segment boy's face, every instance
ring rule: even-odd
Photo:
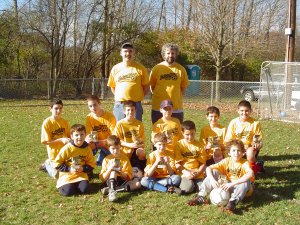
[[[219,116],[218,114],[214,113],[209,113],[206,117],[210,125],[217,125],[218,124]]]
[[[161,114],[162,112],[163,118],[167,118],[167,119],[171,118],[173,110],[173,107],[171,106],[168,106],[166,107],[160,109]]]
[[[153,145],[156,147],[156,151],[160,152],[159,153],[165,150],[166,148],[166,142],[157,142]]]
[[[130,48],[123,48],[122,50],[121,48],[120,54],[122,57],[123,62],[131,62],[134,58],[134,49]]]
[[[241,121],[246,121],[250,116],[251,111],[248,107],[244,106],[240,106],[238,109],[238,111],[239,117]]]
[[[53,108],[50,108],[50,112],[52,113],[52,116],[56,118],[56,117],[60,117],[62,113],[63,106],[59,104],[55,104],[51,107]]]
[[[89,108],[91,112],[96,114],[99,113],[101,108],[100,109],[100,104],[95,100],[88,100],[88,108]]]
[[[189,130],[184,130],[183,132],[183,136],[185,140],[189,143],[193,142],[195,139],[195,135],[196,131],[193,129]]]
[[[74,141],[75,145],[80,147],[83,143],[85,139],[86,135],[85,131],[74,131],[71,135],[71,139]]]
[[[136,111],[135,107],[130,107],[126,106],[124,109],[124,111],[125,117],[129,120],[133,119],[134,117],[135,119],[135,115]]]
[[[122,146],[118,145],[113,145],[109,146],[109,150],[110,152],[113,156],[118,156],[120,153],[120,147]]]
[[[240,146],[233,145],[230,147],[229,156],[236,162],[237,162],[244,156],[244,152],[242,152],[242,150],[238,147]]]

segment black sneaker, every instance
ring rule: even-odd
[[[202,204],[206,204],[209,202],[202,196],[198,196],[188,201],[187,204],[191,206],[194,206]]]
[[[236,207],[236,202],[234,201],[229,201],[226,206],[225,209],[228,211],[233,213],[235,211]]]

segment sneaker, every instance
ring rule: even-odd
[[[209,202],[202,196],[198,196],[188,201],[187,204],[191,206],[194,206],[202,204],[206,204]]]
[[[172,186],[170,186],[167,191],[170,193],[175,193],[179,195],[183,194],[182,193],[182,190],[180,188]]]
[[[114,190],[110,189],[108,194],[108,198],[110,202],[112,202],[116,200],[117,198],[117,192]]]
[[[104,195],[108,195],[109,193],[109,187],[105,187],[101,189],[101,193]]]
[[[226,210],[230,212],[234,213],[234,212],[236,208],[236,202],[234,201],[229,201],[226,206],[225,209]]]
[[[39,166],[39,170],[45,172],[46,172],[46,168],[44,163],[43,163]]]

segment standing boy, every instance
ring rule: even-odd
[[[57,178],[58,174],[54,168],[52,164],[59,152],[62,147],[70,141],[70,131],[69,123],[64,119],[61,116],[63,108],[63,103],[61,99],[57,99],[50,102],[50,108],[51,116],[44,120],[41,131],[41,143],[47,146],[48,159],[42,165],[40,169],[46,170],[48,172],[49,176],[53,178]]]
[[[136,180],[130,181],[133,175],[133,171],[130,163],[128,157],[120,152],[121,144],[120,140],[116,135],[112,135],[108,137],[107,142],[111,154],[105,157],[101,171],[99,175],[102,182],[107,182],[108,188],[103,188],[101,193],[108,194],[109,201],[115,201],[117,198],[117,190],[135,190],[141,187],[140,183]]]
[[[116,124],[116,120],[113,114],[102,109],[100,103],[100,99],[95,95],[90,95],[87,99],[88,107],[91,112],[87,115],[85,125],[86,125],[87,135],[86,141],[91,144],[93,151],[94,156],[99,148],[100,152],[96,162],[98,166],[101,166],[103,160],[106,156],[110,154],[106,141],[107,137],[111,135],[114,129]]]
[[[192,206],[205,203],[207,202],[206,197],[213,189],[219,187],[226,191],[230,192],[231,196],[227,205],[226,206],[226,211],[235,212],[236,204],[244,198],[247,192],[251,190],[251,180],[255,176],[247,160],[243,159],[245,152],[244,146],[242,142],[238,140],[233,140],[228,143],[229,152],[229,156],[218,163],[207,167],[206,172],[207,177],[204,180],[201,186],[197,197],[189,201],[188,200],[188,205]]]
[[[85,142],[86,134],[86,130],[84,126],[80,124],[74,124],[71,128],[71,141],[61,149],[54,162],[54,166],[59,172],[59,177],[56,186],[61,194],[65,196],[75,195],[78,192],[82,194],[88,193],[89,189],[88,173],[92,172],[93,169],[96,165],[94,157],[92,151],[87,142]]]
[[[142,186],[150,190],[155,190],[155,191],[175,193],[181,194],[181,191],[179,187],[181,179],[180,176],[176,175],[175,172],[176,171],[174,163],[174,154],[171,152],[166,150],[167,138],[164,133],[157,133],[154,138],[154,145],[156,148],[156,150],[150,153],[147,161],[147,165],[145,169],[145,177],[142,178],[141,183]]]
[[[203,146],[205,146],[206,151],[207,155],[208,165],[219,161],[225,157],[226,157],[226,154],[224,146],[224,141],[226,133],[226,128],[218,123],[218,121],[220,117],[220,112],[218,108],[214,106],[211,106],[207,108],[207,110],[206,117],[209,123],[209,124],[203,127],[200,132],[200,141]],[[221,150],[222,152],[219,151]]]
[[[150,74],[150,86],[152,94],[152,110],[151,114],[152,120],[152,124],[162,117],[160,110],[160,103],[165,99],[169,99],[173,102],[174,106],[174,110],[171,117],[177,117],[182,124],[184,115],[183,110],[183,94],[187,87],[189,83],[187,74],[186,69],[175,61],[179,53],[179,49],[177,45],[172,43],[166,43],[162,48],[161,54],[164,61],[154,66]]]
[[[256,163],[256,159],[259,153],[262,146],[262,134],[260,122],[256,120],[250,116],[252,110],[250,102],[246,101],[247,100],[242,100],[238,105],[238,111],[239,117],[232,120],[229,124],[224,142],[228,142],[235,139],[241,140],[245,146],[246,152],[246,156],[249,163],[255,174],[259,172],[263,172],[264,170],[262,162]]]
[[[162,114],[162,118],[160,118],[157,122],[156,121],[152,127],[152,130],[151,139],[153,143],[154,136],[158,133],[164,133],[167,137],[168,139],[167,150],[174,152],[174,147],[177,142],[182,138],[181,126],[179,120],[176,118],[170,116],[172,116],[173,108],[173,104],[171,100],[163,100],[160,105],[160,111]]]
[[[187,120],[182,123],[182,128],[183,138],[176,143],[174,151],[175,151],[175,155],[176,169],[180,173],[182,178],[180,186],[181,190],[187,193],[192,192],[195,188],[195,183],[198,188],[201,184],[204,177],[205,166],[206,160],[206,153],[199,141],[195,140],[196,129],[194,121]]]
[[[132,167],[136,167],[143,171],[146,165],[146,154],[144,149],[145,141],[145,136],[143,123],[134,117],[136,110],[136,103],[132,101],[124,102],[124,110],[125,118],[117,122],[117,124],[113,133],[120,138],[121,141],[122,151],[130,160]]]
[[[111,90],[115,97],[114,114],[117,120],[118,121],[124,118],[123,107],[123,102],[130,100],[136,102],[136,108],[137,108],[135,117],[139,120],[142,121],[143,108],[142,107],[141,102],[149,90],[149,80],[148,73],[145,67],[139,63],[134,61],[134,55],[135,53],[133,45],[130,43],[124,43],[121,47],[120,55],[122,56],[122,62],[114,66],[111,71],[107,85],[111,88]]]

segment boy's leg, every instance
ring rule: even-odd
[[[48,174],[51,178],[58,179],[59,172],[55,169],[53,167],[50,160],[48,159],[44,162],[45,168]]]
[[[65,196],[69,196],[74,195],[77,191],[77,185],[79,184],[75,183],[70,183],[66,184],[58,188],[59,191],[61,195]]]
[[[104,147],[100,147],[100,151],[98,156],[96,162],[98,166],[102,166],[102,163],[104,159],[106,156],[111,154],[109,150],[105,149]]]
[[[242,200],[245,196],[248,191],[249,191],[251,183],[249,179],[247,182],[242,183],[235,186],[234,187],[234,188],[229,201],[235,201],[237,204],[237,202]]]
[[[194,191],[195,187],[193,180],[191,180],[185,177],[183,177],[182,176],[181,181],[179,188],[186,193],[190,193]]]
[[[162,113],[159,111],[152,110],[151,113],[152,124],[153,124],[161,118],[162,118]]]
[[[78,183],[78,187],[79,191],[83,194],[87,194],[89,191],[89,186],[90,188],[89,181],[87,180],[83,180]]]
[[[121,120],[121,119],[125,118],[125,116],[123,110],[123,104],[121,102],[117,101],[116,101],[114,105],[113,112],[114,115],[117,121]]]
[[[137,154],[138,154],[137,150],[139,149],[135,149],[132,154],[131,159],[130,157],[130,162],[133,168],[134,167],[138,167],[141,171],[145,171],[144,170],[146,166],[146,157],[144,160],[140,160]]]
[[[136,113],[135,118],[140,121],[142,122],[142,120],[143,110],[142,105],[140,101],[138,102],[136,102]]]
[[[143,177],[141,181],[141,185],[146,188],[150,190],[152,190],[162,192],[167,192],[167,187],[159,183],[158,184],[159,179],[146,177]]]

